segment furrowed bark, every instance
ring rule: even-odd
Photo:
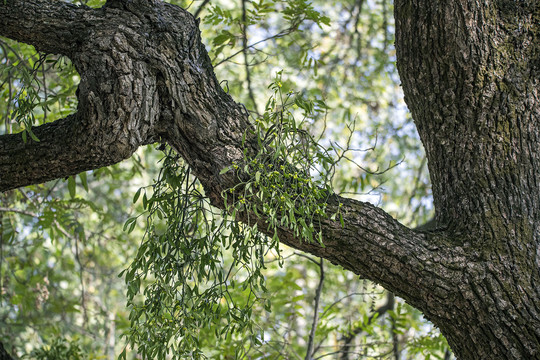
[[[42,52],[68,55],[77,51],[78,45],[83,42],[89,35],[86,29],[91,18],[87,17],[88,13],[85,8],[80,7],[60,1],[54,2],[45,2],[38,0],[27,0],[23,1],[0,1],[0,31],[1,35],[18,41],[34,45],[38,51]]]
[[[63,119],[31,129],[40,141],[29,139],[26,143],[20,134],[0,136],[0,191],[72,175],[116,163],[127,158],[141,145],[155,141],[154,124],[158,121],[159,105],[156,76],[146,64],[150,52],[141,52],[147,40],[136,31],[143,33],[151,30],[139,27],[143,25],[132,13],[112,8],[94,9],[73,6],[59,1],[31,1],[12,0],[0,3],[0,35],[27,42],[40,50],[68,55],[73,62],[81,77],[78,93],[79,102],[77,112]],[[119,26],[115,18],[121,18],[125,26]]]
[[[0,189],[4,190],[66,177],[87,170],[94,169],[116,163],[127,158],[131,155],[134,148],[125,147],[117,142],[117,136],[106,137],[101,135],[97,139],[95,129],[82,127],[76,116],[71,116],[36,128],[32,130],[40,141],[36,142],[29,138],[25,144],[20,133],[0,136]]]
[[[457,313],[438,324],[457,355],[469,359],[527,359],[540,357],[540,224],[539,220],[540,152],[540,97],[540,4],[536,1],[480,1],[472,0],[436,2],[420,0],[396,0],[395,7],[398,66],[406,99],[425,147],[432,181],[438,228],[444,230],[451,240],[471,255],[464,259],[464,273],[461,281],[456,283],[461,300],[449,304],[448,310]]]

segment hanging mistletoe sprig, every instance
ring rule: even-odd
[[[310,133],[305,128],[317,113],[325,112],[327,108],[322,100],[307,100],[291,91],[283,92],[282,73],[278,72],[275,80],[269,87],[274,93],[267,102],[264,115],[255,121],[255,128],[260,150],[256,156],[251,156],[245,150],[243,161],[226,168],[221,172],[235,171],[240,181],[237,186],[224,192],[228,213],[235,215],[238,211],[248,216],[264,217],[269,228],[273,229],[275,239],[278,227],[285,227],[293,231],[295,235],[309,242],[317,241],[324,247],[322,235],[317,225],[321,219],[341,217],[339,213],[327,215],[327,200],[333,194],[332,181],[336,160],[332,153],[334,149],[327,150],[317,143]],[[302,121],[295,120],[300,114]]]
[[[260,344],[263,338],[262,331],[253,320],[251,314],[255,306],[271,311],[271,303],[262,271],[267,258],[280,259],[280,254],[277,227],[286,227],[307,241],[318,241],[322,246],[323,240],[317,226],[319,219],[328,218],[326,201],[331,193],[331,170],[335,164],[328,152],[321,148],[303,127],[313,114],[324,109],[324,103],[307,101],[282,92],[281,73],[270,86],[273,93],[267,104],[264,116],[256,121],[256,130],[261,151],[250,159],[246,149],[243,162],[233,165],[221,172],[234,171],[242,179],[237,186],[224,192],[226,206],[224,211],[212,207],[197,179],[191,175],[189,168],[171,150],[165,155],[160,175],[151,189],[142,188],[135,194],[134,203],[141,199],[145,213],[127,220],[124,229],[133,232],[139,216],[146,215],[146,232],[134,262],[120,275],[125,275],[131,326],[127,336],[129,344],[136,346],[139,354],[148,359],[163,359],[204,358],[201,336],[214,335],[218,344],[221,339],[239,334],[253,345]],[[259,232],[257,219],[264,219],[267,226],[274,230],[274,236],[268,237]],[[297,124],[293,112],[302,113],[303,121]],[[237,349],[239,358],[245,349],[240,345]],[[248,221],[238,222],[240,213],[243,219]],[[127,358],[125,350],[119,358]]]
[[[264,295],[266,291],[264,277],[261,272],[264,267],[264,257],[271,249],[265,236],[258,232],[256,226],[247,226],[238,222],[227,213],[212,207],[203,193],[202,186],[190,173],[189,167],[176,157],[171,150],[163,159],[163,166],[158,179],[151,189],[141,189],[136,193],[134,201],[142,198],[146,219],[146,232],[134,262],[121,274],[126,276],[128,305],[131,309],[130,317],[131,327],[127,335],[128,341],[145,359],[166,359],[203,358],[201,334],[213,333],[217,340],[242,332],[247,334],[252,343],[260,343],[261,332],[251,318],[252,308],[256,303],[270,310],[270,301]],[[126,231],[134,231],[139,215],[128,220],[125,225]],[[125,350],[119,358],[126,358]]]

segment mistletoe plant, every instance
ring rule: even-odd
[[[273,91],[262,117],[255,120],[260,152],[250,158],[246,149],[242,162],[232,164],[221,172],[234,171],[239,180],[238,185],[224,192],[225,210],[220,210],[211,206],[199,183],[190,173],[190,169],[169,151],[164,158],[159,178],[149,191],[141,188],[135,195],[134,202],[142,196],[146,219],[146,233],[134,262],[123,272],[128,288],[127,293],[131,324],[128,340],[144,358],[204,358],[201,335],[212,333],[218,340],[247,333],[250,342],[255,345],[260,344],[263,338],[262,329],[257,326],[251,316],[254,305],[262,305],[268,311],[272,310],[262,270],[268,258],[281,260],[277,230],[279,226],[287,228],[306,241],[324,243],[317,226],[318,221],[329,216],[326,212],[326,201],[332,193],[331,182],[335,162],[328,151],[318,145],[305,128],[313,118],[325,112],[326,106],[321,100],[306,100],[290,91],[286,93],[282,92],[281,72],[269,87]],[[258,231],[258,222],[261,218],[274,235],[271,239]],[[138,216],[127,221],[124,227],[128,232],[134,230]],[[236,350],[239,357],[245,349],[240,345]],[[295,119],[295,114],[303,117],[298,123]],[[126,349],[119,357],[126,358]],[[246,221],[237,222],[239,216]]]

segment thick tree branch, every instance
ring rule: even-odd
[[[111,143],[100,143],[105,137],[96,138],[96,132],[92,133],[90,129],[82,127],[76,116],[71,116],[65,119],[34,128],[33,131],[40,141],[36,142],[29,138],[25,144],[21,134],[0,135],[0,192],[27,185],[39,183],[76,174],[86,170],[94,169],[116,163],[129,157],[132,153],[132,149],[123,147],[114,137],[110,139]]]
[[[81,75],[78,111],[74,116],[33,129],[40,141],[24,143],[19,135],[5,135],[0,138],[0,189],[7,189],[69,175],[82,171],[108,165],[128,157],[138,146],[158,137],[169,143],[186,159],[205,187],[207,194],[217,206],[222,205],[221,192],[237,185],[237,177],[232,173],[220,174],[221,169],[243,158],[243,136],[251,126],[242,106],[238,105],[220,87],[200,38],[195,19],[183,9],[157,2],[154,7],[132,7],[128,12],[106,7],[98,18],[93,9],[86,10],[99,20],[96,25],[88,24],[86,30],[91,36],[78,53],[71,56]],[[427,309],[429,289],[436,289],[430,296],[447,297],[450,289],[444,282],[447,263],[436,265],[439,276],[429,280],[427,262],[435,263],[434,241],[401,225],[381,210],[369,204],[335,196],[329,199],[329,213],[337,212],[340,205],[345,225],[328,220],[321,223],[325,246],[301,241],[287,228],[280,229],[280,238],[285,244],[329,260],[384,285],[422,309]],[[256,140],[247,138],[253,153],[257,151]],[[38,46],[42,38],[32,38]],[[447,251],[447,259],[452,260],[452,253]],[[70,14],[74,8],[67,7],[66,13]],[[53,32],[58,29],[53,25],[48,31]],[[114,2],[116,8],[123,2]]]
[[[406,100],[425,148],[432,182],[437,224],[436,228],[445,228],[456,248],[463,247],[468,255],[461,262],[468,268],[456,283],[461,299],[447,304],[459,304],[461,310],[438,323],[457,356],[471,359],[478,358],[524,359],[538,357],[540,346],[540,279],[538,250],[540,246],[540,155],[540,136],[538,130],[540,119],[540,64],[537,59],[540,52],[540,1],[480,1],[474,0],[452,1],[395,0],[397,64]],[[463,311],[472,304],[476,304],[474,313]]]
[[[425,147],[432,181],[437,221],[454,229],[475,231],[475,225],[518,217],[535,217],[537,201],[525,197],[539,192],[538,171],[529,174],[529,169],[540,169],[540,160],[530,152],[529,147],[536,148],[540,145],[538,137],[531,135],[526,143],[522,141],[523,135],[530,133],[540,120],[538,91],[540,74],[538,55],[540,51],[540,27],[538,19],[540,5],[539,1],[446,1],[442,3],[417,0],[397,0],[395,4],[398,65],[407,104],[410,109]],[[525,181],[517,182],[503,175],[513,173]],[[510,196],[495,196],[502,187]]]
[[[72,54],[71,58],[81,75],[79,90],[79,107],[77,113],[65,119],[33,129],[41,142],[29,141],[25,144],[19,134],[0,136],[0,189],[3,190],[65,176],[111,164],[127,157],[139,146],[154,139],[161,139],[172,145],[192,167],[215,205],[222,206],[222,192],[237,185],[237,176],[231,173],[220,174],[221,170],[235,161],[241,161],[244,152],[243,137],[251,126],[243,107],[237,104],[220,87],[200,38],[195,19],[184,10],[164,3],[157,3],[151,7],[130,2],[130,11],[121,10],[123,1],[116,1],[101,11],[86,9],[95,19],[95,23],[87,24],[86,31],[90,36],[78,53]],[[337,212],[341,205],[345,226],[329,219],[321,224],[325,246],[301,241],[287,228],[279,229],[282,243],[326,259],[384,285],[422,309],[427,307],[429,289],[437,288],[436,296],[447,297],[450,290],[442,275],[429,281],[427,262],[435,263],[432,240],[403,226],[381,210],[372,205],[334,196],[329,201],[329,213]],[[257,151],[257,140],[248,137],[246,142],[254,155]],[[438,275],[448,272],[442,263],[437,270]],[[32,38],[38,46],[42,38]],[[56,26],[50,26],[49,32],[57,31]],[[74,9],[69,6],[65,12],[70,13]],[[260,228],[266,229],[263,218]],[[452,253],[448,251],[448,259],[452,260]]]
[[[76,6],[62,1],[24,0],[1,0],[0,5],[0,35],[22,42],[34,45],[37,50],[43,52],[68,55],[77,51],[78,46],[89,36],[88,27],[88,22],[92,20],[89,16],[89,8]]]
[[[112,7],[99,10],[64,5],[60,2],[41,1],[37,3],[30,2],[42,16],[36,15],[39,21],[38,29],[48,35],[34,35],[35,31],[26,29],[24,24],[6,21],[2,34],[11,35],[17,40],[26,41],[40,49],[52,51],[56,43],[49,40],[68,36],[67,30],[75,30],[71,44],[78,43],[77,52],[68,54],[81,76],[78,92],[79,103],[76,115],[31,129],[40,142],[30,140],[24,142],[21,134],[0,136],[0,191],[72,175],[79,172],[113,164],[129,157],[140,145],[155,141],[156,137],[154,126],[160,116],[158,83],[155,71],[146,64],[152,60],[152,53],[159,53],[157,49],[142,51],[148,40],[136,31],[142,24],[133,13],[116,9]],[[26,2],[9,1],[2,8],[5,14],[17,14]],[[84,19],[89,22],[79,21],[74,29],[59,25],[65,17],[68,24],[71,18]],[[84,43],[79,43],[78,38],[82,32],[85,38]],[[161,29],[165,24],[155,22],[151,24]],[[33,35],[19,35],[28,33]]]

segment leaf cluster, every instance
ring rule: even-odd
[[[145,190],[142,196],[143,206],[146,210],[147,232],[134,261],[121,275],[125,274],[128,303],[131,309],[130,319],[131,327],[127,335],[130,342],[144,358],[159,359],[169,356],[176,360],[188,356],[192,358],[203,358],[200,335],[202,329],[213,329],[216,340],[230,338],[239,330],[249,329],[255,339],[257,332],[251,320],[251,308],[255,302],[266,301],[257,295],[266,288],[261,270],[264,266],[263,257],[269,250],[262,236],[251,227],[238,223],[228,215],[211,207],[198,182],[190,173],[190,169],[170,153],[163,160],[162,170],[150,194]],[[232,288],[240,291],[246,296],[241,299],[231,297]],[[128,231],[133,229],[136,217],[126,221],[125,227]],[[141,191],[135,195],[135,202],[140,197]]]
[[[327,218],[327,200],[333,194],[332,185],[333,170],[337,162],[329,151],[321,146],[317,142],[305,128],[316,111],[323,111],[326,107],[322,100],[311,100],[295,95],[293,91],[283,92],[282,73],[278,72],[274,81],[269,87],[273,92],[266,105],[265,112],[261,118],[255,120],[256,126],[252,133],[257,137],[259,153],[252,156],[245,150],[243,162],[233,164],[221,172],[235,170],[239,180],[238,185],[224,193],[225,200],[233,199],[233,203],[227,202],[228,211],[234,215],[239,211],[249,218],[252,214],[258,219],[263,219],[270,233],[274,233],[274,241],[277,241],[277,232],[279,228],[286,228],[292,231],[295,236],[309,242],[317,240],[320,245],[324,246],[319,224],[321,219]],[[295,114],[303,116],[301,121],[295,120]],[[340,213],[330,215],[335,219],[338,215],[342,221]]]
[[[190,169],[170,152],[164,158],[161,173],[151,189],[141,189],[135,194],[134,201],[141,199],[145,210],[147,232],[134,261],[121,275],[125,275],[128,303],[131,309],[128,340],[144,358],[161,359],[169,356],[175,359],[184,357],[201,358],[205,357],[201,345],[201,332],[211,330],[218,341],[232,341],[236,334],[248,334],[251,343],[261,344],[262,335],[252,316],[252,307],[257,304],[271,312],[271,302],[268,296],[263,272],[267,258],[280,259],[278,228],[287,228],[306,241],[313,242],[315,238],[322,246],[322,235],[317,229],[318,220],[326,217],[327,200],[331,193],[330,177],[327,173],[335,164],[329,154],[322,150],[294,118],[288,107],[295,106],[303,112],[305,122],[316,107],[313,102],[299,98],[293,99],[293,93],[282,94],[281,72],[270,86],[273,93],[268,102],[264,116],[256,121],[256,133],[261,151],[248,159],[247,149],[242,164],[233,164],[221,172],[235,171],[240,180],[237,186],[224,192],[225,210],[220,211],[210,205],[198,182],[190,173]],[[127,220],[124,230],[132,231],[140,215]],[[260,224],[267,226],[266,233],[274,233],[270,239],[259,231]],[[232,291],[243,294],[241,298],[232,295]],[[243,348],[239,347],[236,354],[241,355]]]

